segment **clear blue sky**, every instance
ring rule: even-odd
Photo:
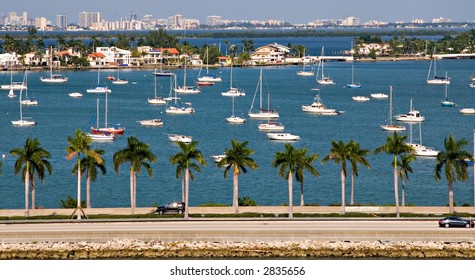
[[[475,21],[475,0],[396,0],[392,1],[380,0],[297,0],[293,1],[277,0],[177,0],[72,0],[0,0],[0,16],[12,11],[19,13],[26,11],[30,13],[30,18],[45,17],[55,22],[55,15],[59,13],[67,14],[70,22],[78,22],[78,16],[81,11],[102,12],[104,19],[110,21],[128,16],[132,11],[141,19],[146,13],[156,18],[166,18],[175,14],[181,14],[188,18],[198,19],[205,24],[207,15],[219,15],[227,19],[255,19],[260,20],[275,19],[282,20],[292,23],[307,23],[316,19],[339,19],[351,16],[359,17],[362,23],[372,19],[391,22],[400,21],[408,22],[414,19],[422,19],[429,21],[433,18],[443,17],[452,19],[452,21]]]

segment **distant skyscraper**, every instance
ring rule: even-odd
[[[101,22],[102,19],[101,14],[100,12],[81,12],[79,15],[79,26],[85,28],[89,28],[96,22]]]
[[[38,17],[40,18],[35,18],[35,26],[36,28],[41,30],[45,30],[45,29],[47,25],[47,19],[43,17]]]
[[[65,14],[57,14],[56,17],[56,26],[59,28],[63,29],[67,28],[68,24],[67,15]]]
[[[178,14],[171,17],[172,20],[171,24],[174,26],[180,27],[185,26],[185,17],[182,15]]]
[[[220,24],[221,24],[222,18],[222,16],[208,16],[207,19],[207,25],[210,26],[216,26]]]

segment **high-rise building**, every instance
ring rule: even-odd
[[[66,29],[68,25],[67,15],[61,13],[56,15],[56,25],[57,27],[62,29]]]
[[[17,25],[21,26],[24,25],[28,25],[29,23],[28,17],[28,13],[23,11],[22,16],[17,15],[17,13],[15,12],[9,12],[5,20],[4,24],[9,25]]]
[[[222,16],[208,16],[207,19],[207,25],[210,26],[216,26],[221,24],[222,20]]]
[[[101,22],[102,20],[101,13],[99,12],[81,12],[79,15],[79,26],[85,28],[89,28],[96,22]]]
[[[40,18],[35,18],[35,26],[36,28],[41,30],[45,30],[47,25],[47,19],[43,17],[38,17]]]
[[[172,26],[181,27],[185,26],[185,17],[183,15],[179,14],[178,14],[171,17],[171,24]]]

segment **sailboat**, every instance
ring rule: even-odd
[[[239,117],[235,116],[235,110],[234,112],[235,102],[235,98],[233,95],[232,100],[232,115],[226,119],[229,123],[240,124],[245,123],[247,119]]]
[[[302,56],[303,60],[303,69],[301,71],[297,72],[297,75],[302,76],[313,76],[314,74],[315,73],[311,70],[312,71],[308,71],[305,69],[306,65],[305,50],[304,48],[303,58]]]
[[[319,66],[317,72],[317,81],[318,84],[327,85],[332,85],[336,83],[331,79],[331,78],[324,75],[324,57],[323,59],[324,53],[324,47],[322,47],[321,54],[319,62]],[[320,74],[321,71],[321,76],[319,74]],[[320,76],[320,78],[318,78],[319,76]]]
[[[124,84],[128,84],[128,80],[124,79],[121,79],[119,76],[120,70],[120,66],[118,66],[117,73],[117,77],[111,82],[114,84],[120,84],[120,85]]]
[[[18,120],[11,121],[12,125],[15,126],[21,127],[30,126],[34,126],[36,125],[36,121],[35,121],[30,118],[23,117],[22,108],[23,103],[22,102],[22,94],[23,90],[20,90],[19,98],[20,112],[20,119]],[[25,84],[26,86],[27,82],[27,76],[25,71],[24,85]]]
[[[354,79],[354,62],[352,62],[352,80],[350,84],[347,84],[347,87],[350,88],[361,88],[362,86],[359,82],[355,82]]]
[[[456,105],[457,104],[453,102],[448,99],[448,85],[446,82],[445,87],[445,100],[441,101],[441,105],[444,107],[455,107]]]
[[[97,86],[94,88],[86,89],[87,93],[111,93],[111,90],[106,86],[100,86],[100,76],[101,62],[99,62],[99,65],[97,73],[98,73],[97,80]]]
[[[110,142],[114,140],[115,139],[115,135],[111,133],[107,132],[102,132],[98,130],[100,129],[99,126],[100,121],[99,118],[99,98],[97,98],[96,105],[96,130],[97,128],[96,132],[86,134],[92,139],[93,142]]]
[[[440,152],[430,147],[425,147],[427,146],[422,145],[422,124],[423,123],[419,122],[419,144],[417,143],[413,143],[412,131],[412,124],[410,124],[410,143],[407,144],[412,147],[414,151],[413,152],[414,156],[431,157],[436,157],[438,154]]]
[[[28,90],[27,83],[28,85],[27,78],[27,72],[29,71],[25,71],[24,84],[26,88],[24,89],[25,91],[25,99],[20,100],[20,102],[22,105],[31,106],[36,106],[38,105],[38,101],[34,98],[30,97],[28,97]]]
[[[397,132],[404,131],[407,129],[404,126],[400,125],[393,125],[392,122],[392,117],[393,119],[392,112],[392,86],[390,86],[390,91],[389,98],[390,102],[389,109],[389,117],[388,124],[379,126],[384,130],[387,131],[393,131]]]
[[[166,100],[163,98],[159,96],[157,96],[157,88],[156,75],[154,75],[154,97],[152,98],[148,98],[148,101],[147,99],[148,104],[157,105],[162,105],[166,104]],[[173,76],[170,76],[170,89],[172,86],[172,82]]]
[[[40,80],[45,83],[64,83],[68,81],[68,77],[66,77],[61,74],[53,74],[53,59],[52,61],[53,55],[53,49],[51,46],[50,54],[50,58],[49,65],[50,63],[49,77],[40,77]]]
[[[427,84],[433,84],[437,85],[442,84],[450,84],[450,79],[447,75],[447,72],[445,77],[437,76],[436,61],[433,55],[432,57],[430,64],[430,65],[427,76],[426,81]],[[432,65],[434,65],[433,69],[434,69],[433,73],[433,77],[431,77],[431,73]],[[434,56],[435,54],[435,46],[433,54]]]
[[[118,125],[114,125],[113,127],[110,127],[108,123],[108,93],[106,92],[105,112],[105,123],[103,128],[100,128],[98,123],[96,127],[91,127],[91,130],[93,134],[102,134],[106,133],[115,134],[123,134],[125,130],[125,128]]]
[[[248,115],[250,118],[261,119],[275,119],[279,118],[279,114],[278,112],[274,110],[270,110],[270,102],[268,102],[268,108],[266,109],[265,110],[262,106],[262,67],[260,70],[260,74],[258,83],[258,87],[256,89],[254,96]],[[254,106],[254,104],[258,90],[259,90],[260,95],[259,96],[260,101],[259,106],[259,111],[257,112],[253,112]],[[270,92],[268,95],[268,100],[270,100]]]
[[[175,97],[171,97],[172,92],[170,92],[170,97],[166,98],[167,102],[167,106],[166,107],[165,112],[169,114],[177,114],[181,115],[186,114],[192,114],[196,111],[192,107],[185,104],[183,105],[185,106],[178,106],[177,101],[178,100],[180,99],[176,97],[177,92],[175,90],[174,92]],[[168,103],[173,100],[174,102],[174,106],[169,105]],[[173,76],[175,83],[176,85],[176,76]]]
[[[199,88],[197,88],[194,86],[188,86],[186,85],[187,65],[187,60],[185,56],[184,69],[184,77],[183,86],[175,87],[174,91],[176,92],[174,93],[187,94],[197,94],[201,92]]]
[[[164,71],[163,68],[163,61],[160,65],[160,71],[156,71],[156,69],[153,73],[154,76],[163,77],[169,77],[174,75],[174,73],[168,71]]]
[[[10,83],[8,84],[3,84],[0,86],[2,90],[25,90],[27,89],[27,85],[22,81],[23,82],[14,82],[13,79],[13,65],[11,65],[10,70]]]
[[[202,76],[200,76],[202,68],[201,66],[200,71],[198,78],[196,79],[198,80],[197,84],[200,85],[214,85],[215,82],[220,82],[222,81],[221,77],[217,77],[216,75],[210,74],[209,73],[209,53],[208,48],[207,46],[205,55],[206,57],[206,75]]]
[[[230,87],[228,91],[220,93],[223,95],[221,96],[245,96],[245,92],[239,89],[232,86],[233,76],[233,65],[231,61],[230,72]]]

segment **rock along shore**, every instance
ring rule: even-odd
[[[386,259],[475,259],[475,243],[469,242],[452,243],[442,242],[396,242],[374,241],[350,242],[341,241],[335,242],[309,241],[299,242],[285,241],[277,242],[173,242],[151,241],[147,242],[128,239],[116,239],[101,243],[94,243],[82,242],[74,243],[68,242],[60,243],[0,244],[0,260],[72,260],[115,259],[183,259],[248,258],[299,258],[322,259],[328,258],[345,259],[379,258]]]

